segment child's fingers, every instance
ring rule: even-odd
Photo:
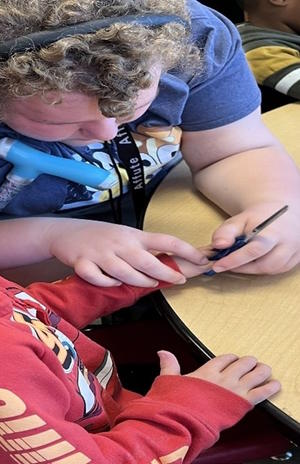
[[[123,251],[120,257],[135,269],[150,277],[158,280],[172,283],[177,284],[183,284],[186,280],[184,276],[170,267],[161,262],[158,258],[151,253],[144,250],[140,250],[137,254],[135,249],[127,249],[125,254]]]
[[[160,375],[180,375],[180,366],[177,359],[173,353],[163,350],[159,350],[158,354],[160,361]]]
[[[244,233],[244,222],[235,222],[231,219],[226,221],[217,228],[213,234],[212,239],[212,246],[216,248],[220,248],[221,249],[230,246],[234,243],[235,238],[243,233]]]
[[[280,381],[276,380],[271,380],[267,382],[267,383],[249,391],[246,398],[249,402],[255,405],[269,398],[280,391],[281,387]]]
[[[206,258],[205,254],[200,248],[196,248],[190,244],[178,238],[174,237],[170,235],[157,233],[147,233],[143,232],[142,242],[146,250],[151,250],[159,252],[171,253],[175,255],[190,261],[195,264],[201,264]]]
[[[253,356],[243,356],[236,360],[227,367],[226,368],[226,375],[231,378],[235,378],[239,379],[249,372],[253,370],[256,366],[258,361],[256,360],[258,359]]]
[[[208,361],[193,372],[186,374],[186,376],[195,377],[215,383],[219,384],[223,374],[224,369],[225,369],[234,362],[238,359],[238,356],[234,354],[226,354],[220,355],[215,357]]]
[[[193,277],[198,276],[211,269],[212,264],[209,262],[205,265],[196,265],[181,258],[172,256],[172,259],[176,262],[177,266],[182,274],[185,278],[189,278]]]
[[[228,270],[235,269],[242,266],[254,261],[255,260],[259,260],[272,251],[276,244],[275,241],[262,235],[256,237],[252,240],[245,246],[239,249],[213,264],[213,269],[217,272],[222,272]],[[274,259],[278,262],[277,258]]]
[[[129,285],[133,285],[141,287],[153,287],[157,286],[158,282],[150,277],[145,275],[137,270],[129,263],[128,263],[121,258],[117,256],[112,254],[108,254],[107,256],[103,255],[101,261],[98,266],[101,266],[101,270],[116,280],[124,283]],[[90,261],[80,258],[81,266],[82,269],[82,261],[84,262],[84,266]],[[78,264],[77,262],[74,268],[77,273]],[[96,271],[97,263],[96,261],[93,269]],[[87,271],[90,272],[90,269]],[[101,272],[99,268],[99,272]]]
[[[257,387],[265,383],[271,377],[272,371],[271,367],[265,364],[261,363],[257,363],[254,369],[244,375],[241,380],[242,382],[249,390]]]
[[[231,270],[238,273],[255,274],[260,274],[275,275],[275,274],[287,272],[293,268],[299,261],[299,255],[283,245],[282,245],[273,248],[270,252],[256,260],[242,265]]]
[[[74,265],[74,270],[76,274],[84,280],[88,282],[93,285],[105,287],[119,286],[123,283],[118,280],[110,277],[103,274],[99,267],[94,263],[88,260],[89,259],[79,258]]]
[[[110,254],[106,260],[105,259],[101,261],[101,268],[108,274],[126,284],[133,285],[141,287],[154,287],[158,285],[157,279],[153,279],[151,274],[146,275],[138,270],[134,264],[134,260],[131,262],[129,262],[121,256],[117,256],[116,254]],[[136,253],[136,254],[140,253],[140,250]],[[159,265],[161,263],[158,261]]]

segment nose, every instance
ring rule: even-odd
[[[117,134],[118,130],[118,126],[117,122],[115,118],[110,118],[100,117],[102,118],[96,121],[87,122],[79,129],[83,137],[89,139],[97,139],[103,141],[107,141],[113,139]]]

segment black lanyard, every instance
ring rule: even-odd
[[[140,153],[128,126],[124,125],[119,127],[118,133],[114,140],[112,145],[115,144],[116,150],[115,156],[117,157],[127,171],[135,212],[137,224],[139,228],[141,218],[142,219],[145,206],[145,201],[146,197],[145,192],[145,182],[143,165]]]

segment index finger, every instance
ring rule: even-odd
[[[193,246],[185,241],[168,234],[152,233],[145,233],[143,240],[143,244],[146,249],[149,250],[173,254],[177,256],[185,259],[195,264],[201,264],[204,260],[206,264],[207,261],[205,252],[198,249]]]
[[[216,262],[212,265],[212,269],[216,272],[222,272],[227,270],[234,269],[248,263],[253,261],[265,255],[273,249],[276,244],[276,241],[271,239],[271,238],[260,235],[254,238],[244,246]]]

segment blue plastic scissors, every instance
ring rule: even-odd
[[[285,205],[257,226],[250,232],[246,234],[241,235],[235,238],[235,242],[229,247],[222,249],[212,249],[217,252],[208,258],[209,261],[215,261],[219,260],[244,246],[271,223],[283,214],[288,210],[288,205]],[[209,276],[213,276],[217,273],[212,269],[202,274]]]

